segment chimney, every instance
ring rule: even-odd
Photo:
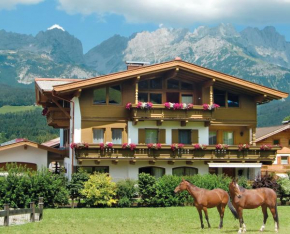
[[[141,67],[150,65],[150,62],[146,62],[132,61],[126,61],[127,69],[127,70],[131,70],[136,69]]]

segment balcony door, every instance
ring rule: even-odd
[[[167,92],[166,95],[166,101],[168,102],[175,103],[179,103],[179,92]]]

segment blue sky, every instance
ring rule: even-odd
[[[187,28],[194,30],[197,26],[202,25],[214,26],[220,23],[230,23],[234,25],[238,31],[243,29],[248,26],[257,27],[261,29],[268,25],[275,26],[278,32],[285,36],[286,40],[290,42],[290,0],[248,0],[238,1],[225,0],[221,1],[209,0],[181,0],[177,1],[173,0],[148,0],[143,2],[139,1],[132,2],[131,0],[59,0],[0,0],[0,29],[20,33],[36,35],[39,31],[44,30],[55,24],[59,24],[67,31],[82,41],[85,52],[115,34],[119,34],[125,36],[129,36],[135,32],[157,30],[161,25],[164,27]]]

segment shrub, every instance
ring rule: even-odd
[[[156,195],[156,181],[155,177],[145,173],[140,173],[139,176],[138,184],[139,190],[141,197],[140,204],[145,205],[150,205],[154,204],[154,199]]]
[[[277,182],[279,186],[278,191],[281,197],[280,198],[282,204],[285,204],[287,199],[288,201],[289,199],[289,197],[286,199],[285,197],[288,196],[290,196],[290,180],[287,178],[279,178],[277,181]]]
[[[120,207],[130,207],[134,201],[134,196],[135,198],[137,194],[138,196],[138,186],[137,181],[128,179],[124,180],[122,180],[117,183],[117,190],[116,194],[118,199],[118,204],[116,204]]]
[[[85,189],[84,188],[84,184],[89,178],[89,174],[85,171],[81,169],[78,169],[80,170],[76,173],[72,174],[72,177],[70,182],[68,183],[67,188],[69,192],[69,195],[72,200],[72,208],[74,205],[74,200],[78,198],[79,199],[83,198],[85,197],[81,194],[81,190]]]
[[[279,186],[273,176],[269,175],[265,175],[261,177],[258,175],[255,179],[253,183],[252,188],[260,188],[264,187],[274,189],[272,190],[277,191]]]
[[[94,174],[90,176],[88,181],[84,183],[84,188],[81,192],[81,194],[85,196],[85,200],[87,204],[93,206],[91,205],[111,206],[117,202],[116,198],[115,200],[114,198],[116,194],[116,183],[112,182],[111,181],[111,177],[106,173],[94,173]]]

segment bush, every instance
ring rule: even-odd
[[[48,169],[44,168],[38,171],[33,171],[29,170],[24,167],[13,164],[7,166],[8,175],[0,180],[0,206],[6,203],[10,203],[10,207],[19,208],[29,207],[29,202],[34,202],[37,204],[39,197],[44,197],[44,207],[54,207],[60,204],[68,204],[68,192],[66,188],[67,179],[65,178],[63,174],[59,175],[50,173]]]
[[[72,200],[72,206],[74,206],[74,200],[78,198],[79,199],[84,198],[84,197],[81,193],[81,192],[84,188],[84,184],[89,178],[89,174],[85,171],[81,169],[78,169],[80,170],[76,173],[72,174],[72,177],[70,182],[68,183],[67,188],[69,192],[69,195]]]
[[[138,186],[137,181],[128,179],[124,180],[122,180],[117,183],[117,190],[116,194],[118,199],[118,204],[116,204],[120,207],[130,207],[134,201],[134,196],[135,198],[137,194],[138,196]]]
[[[264,187],[274,189],[272,190],[277,191],[279,186],[276,181],[274,177],[270,175],[265,175],[261,177],[259,176],[256,177],[254,182],[253,183],[252,188],[262,188]]]
[[[145,173],[140,173],[139,176],[138,184],[139,190],[141,197],[140,204],[149,206],[155,203],[153,201],[156,195],[156,181],[155,177]]]
[[[287,178],[279,178],[277,181],[277,182],[279,186],[278,191],[281,197],[280,198],[282,204],[285,204],[288,199],[289,201],[289,197],[287,199],[285,198],[286,196],[290,196],[290,180]]]
[[[84,188],[81,192],[81,194],[85,196],[85,200],[87,204],[93,206],[91,205],[111,206],[117,202],[116,198],[115,200],[114,198],[116,194],[116,183],[112,182],[111,181],[111,177],[106,173],[94,173],[94,174],[90,176],[88,181],[84,183]]]

